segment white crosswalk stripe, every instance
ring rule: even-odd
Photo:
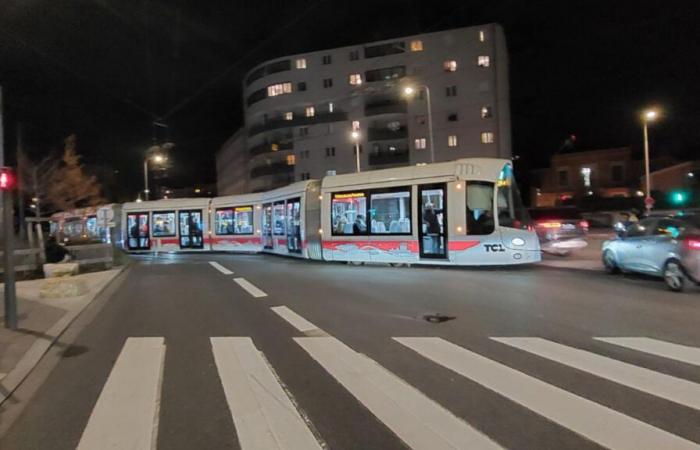
[[[624,337],[610,338],[596,337],[595,339],[600,341],[666,358],[675,360],[693,365],[700,366],[700,348],[687,346],[644,337]]]
[[[249,337],[212,337],[211,342],[214,356],[225,395],[236,429],[240,445],[243,450],[262,450],[285,449],[291,450],[322,449],[318,442],[283,389],[269,365],[268,365]]]
[[[582,350],[566,346],[540,338],[532,337],[528,338],[491,338],[497,341],[508,345],[551,360],[633,388],[695,409],[700,409],[700,385],[683,379],[664,374]]]
[[[158,426],[160,397],[165,350],[164,339],[160,337],[131,337],[126,342],[102,390],[78,445],[79,450],[109,449],[120,450],[143,450],[155,448]]]
[[[356,352],[338,340],[332,337],[306,337],[293,339],[344,387],[411,448],[431,450],[450,449],[500,449],[500,446],[401,379],[385,369],[373,360]]]
[[[610,449],[641,450],[673,449],[675,450],[698,449],[698,444],[692,442],[549,384],[504,365],[439,338],[406,337],[394,339],[423,356],[473,381],[590,440]]]

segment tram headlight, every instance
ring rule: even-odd
[[[458,226],[457,228],[457,232],[460,232],[461,233],[463,229],[461,226]]]
[[[459,182],[456,186],[456,187],[459,191],[462,187],[462,184],[460,183]]]
[[[517,237],[516,237],[511,240],[511,244],[515,246],[522,246],[526,243],[524,239]]]
[[[321,229],[319,229],[318,232],[321,236],[323,234],[323,230]]]

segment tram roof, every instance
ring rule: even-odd
[[[496,181],[504,165],[509,164],[511,160],[496,158],[465,158],[454,161],[386,169],[374,170],[358,173],[345,174],[325,177],[322,184],[323,188],[330,188],[401,181],[408,181],[452,178],[465,180]]]
[[[318,185],[319,180],[307,180],[298,182],[286,186],[262,193],[263,197],[263,201],[269,201],[287,197],[297,194],[302,194],[308,189],[310,185]]]
[[[249,204],[258,203],[262,202],[263,197],[263,193],[249,193],[249,194],[227,195],[229,196],[216,197],[212,199],[212,206],[233,205]]]
[[[128,211],[143,211],[192,208],[200,208],[207,209],[211,200],[210,198],[183,198],[179,199],[164,199],[152,201],[132,202],[125,203],[123,206],[123,210]]]

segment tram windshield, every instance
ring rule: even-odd
[[[522,199],[514,177],[512,167],[508,165],[503,168],[500,174],[497,183],[497,202],[498,222],[499,226],[525,229],[529,226],[530,222],[528,213],[522,202]]]

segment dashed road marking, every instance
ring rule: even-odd
[[[228,269],[222,265],[217,262],[213,261],[209,261],[209,264],[220,272],[225,275],[232,275],[234,272]]]
[[[270,308],[273,311],[290,324],[299,331],[303,333],[316,333],[321,331],[317,326],[307,320],[296,313],[292,310],[285,306],[278,306]]]
[[[268,296],[265,292],[255,286],[244,278],[240,277],[238,278],[234,278],[234,281],[245,290],[254,297],[258,298]]]

